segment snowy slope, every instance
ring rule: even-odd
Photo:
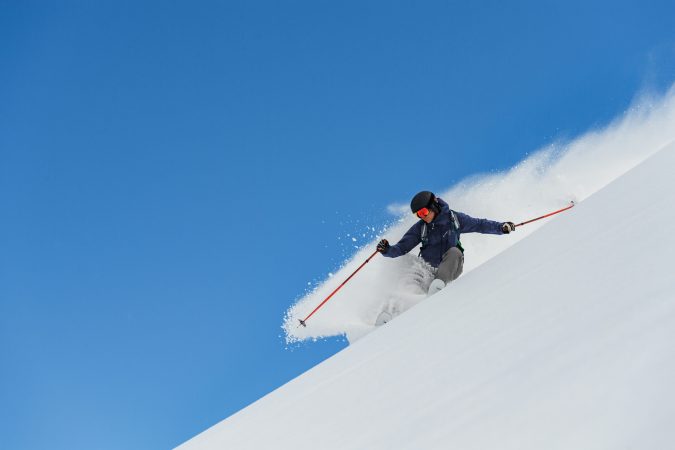
[[[507,172],[474,177],[438,194],[455,209],[476,217],[484,217],[502,221],[511,220],[517,223],[567,205],[570,200],[583,201],[675,139],[675,88],[662,97],[642,97],[624,114],[603,128],[589,132],[568,142],[559,142],[537,152]],[[354,243],[363,246],[340,270],[297,301],[288,311],[284,325],[288,342],[345,334],[352,343],[373,330],[375,319],[383,308],[393,308],[404,311],[426,298],[422,292],[430,280],[416,258],[416,250],[402,258],[394,259],[376,257],[311,319],[311,326],[298,329],[298,319],[303,318],[349,275],[374,250],[377,239]],[[506,237],[475,234],[462,234],[462,242],[467,250],[464,271],[465,275],[537,230],[541,226],[559,217],[531,224]],[[417,219],[409,211],[406,198],[405,205],[391,208],[401,220],[380,234],[395,243]],[[412,281],[422,273],[422,288]],[[445,182],[440,174],[434,184]]]
[[[215,449],[384,449],[664,449],[675,448],[675,344],[675,279],[672,261],[675,244],[675,184],[672,179],[675,162],[675,143],[670,145],[555,220],[457,280],[455,283],[286,385],[181,446],[180,450]]]

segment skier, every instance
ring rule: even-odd
[[[428,294],[431,295],[443,289],[446,285],[460,276],[463,270],[464,256],[464,250],[460,242],[460,234],[474,232],[486,234],[507,234],[515,230],[514,222],[498,222],[485,219],[477,219],[450,209],[448,204],[429,191],[422,191],[415,195],[411,202],[411,211],[421,219],[407,231],[398,243],[391,246],[386,239],[382,239],[377,246],[377,250],[387,257],[395,258],[407,253],[421,243],[420,256],[434,268],[435,278],[429,286]]]

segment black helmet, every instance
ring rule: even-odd
[[[428,191],[421,191],[413,197],[410,206],[413,213],[415,213],[421,209],[426,207],[435,210],[437,209],[436,202],[436,197],[432,192]]]

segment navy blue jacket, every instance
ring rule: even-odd
[[[501,229],[502,223],[485,219],[477,219],[456,211],[454,211],[459,223],[459,228],[454,228],[448,204],[439,198],[438,200],[442,210],[427,227],[426,243],[421,248],[421,257],[434,267],[438,267],[442,259],[443,254],[451,248],[458,245],[460,234],[475,232],[486,234],[503,234]],[[384,256],[389,257],[397,257],[409,252],[422,242],[422,229],[425,222],[420,220],[408,230],[397,244],[390,246]]]

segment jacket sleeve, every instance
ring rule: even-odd
[[[383,256],[395,258],[408,253],[421,242],[421,236],[420,221],[411,227],[404,235],[397,244],[390,246],[387,251]]]
[[[470,233],[475,232],[485,234],[503,234],[501,227],[502,223],[486,219],[474,218],[461,212],[455,212],[459,222],[459,229],[460,233]]]

